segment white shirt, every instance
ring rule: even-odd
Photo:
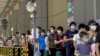
[[[27,36],[30,38],[28,39],[33,39],[33,36],[31,35]]]
[[[77,42],[76,43],[76,44],[80,44],[81,43],[79,34],[75,34],[73,38],[73,41]]]
[[[33,36],[32,35],[28,35],[29,38],[28,39],[29,42],[33,42]]]
[[[48,36],[46,36],[45,39],[46,48],[44,49],[48,50],[48,46],[47,42],[48,40]]]
[[[46,44],[48,40],[48,36],[46,36],[45,38],[45,42]]]
[[[0,47],[4,46],[3,45],[3,41],[0,41]]]

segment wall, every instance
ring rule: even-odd
[[[67,25],[67,21],[66,23],[67,19],[67,11],[66,13],[67,5],[67,0],[36,0],[37,4],[37,6],[36,11],[37,11],[35,23],[35,27],[40,26],[44,29],[48,29],[46,28],[52,25],[57,26],[55,27],[59,26],[63,26],[65,30],[66,29],[68,28]],[[26,5],[26,1],[24,0],[20,0],[19,7],[20,8],[16,9],[13,10],[11,15],[9,15],[8,21],[8,25],[7,32],[6,30],[7,35],[12,35],[11,28],[12,26],[14,29],[14,34],[16,31],[20,31],[20,33],[26,32],[28,30],[32,28],[32,20],[30,18],[29,14],[26,10],[25,3]],[[77,24],[82,23],[82,22],[87,24],[90,19],[94,19],[95,18],[94,15],[94,1],[92,0],[74,0],[74,10],[75,22],[76,20]],[[96,0],[96,18],[100,18],[99,3],[100,1],[98,0]],[[3,30],[2,27],[0,27],[1,31],[0,29],[0,35],[5,31]]]
[[[8,21],[9,19],[8,23],[9,23],[8,27],[9,26],[8,28],[9,32],[8,30],[9,34],[6,34],[11,36],[13,34],[11,33],[15,34],[15,32],[26,33],[28,29],[29,31],[31,27],[30,22],[31,24],[30,20],[31,22],[29,14],[26,10],[25,3],[26,5],[25,1],[21,0],[19,1],[19,5],[17,9],[16,6],[14,8],[11,15],[10,14]],[[12,33],[11,29],[13,27],[14,30]]]
[[[6,36],[10,36],[14,34],[15,34],[15,32],[25,33],[28,31],[26,30],[31,30],[33,27],[33,22],[32,24],[33,20],[31,19],[30,18],[29,12],[26,10],[26,6],[25,6],[27,2],[27,0],[19,0],[19,3],[15,5],[18,5],[16,6],[15,6],[11,14],[9,15],[8,20],[8,27],[5,33],[4,29],[2,32],[1,30],[1,35],[3,31],[3,34],[6,34]],[[37,3],[36,12],[37,10],[35,22],[35,27],[39,26],[43,28],[43,29],[47,29],[48,24],[47,17],[48,13],[47,15],[47,0],[36,0]],[[12,26],[14,30],[13,29],[13,33],[11,30]]]
[[[100,19],[100,8],[99,3],[100,5],[100,0],[96,0],[96,3],[94,2],[95,0],[74,0],[74,11],[75,21],[77,24],[78,26],[79,23],[83,23],[88,24],[88,21],[92,19]],[[64,27],[65,30],[66,28],[67,24],[66,26],[67,15],[66,11],[67,5],[67,0],[48,0],[48,21],[49,25],[48,23],[49,26],[53,25],[57,27],[58,26],[60,25]]]
[[[89,20],[94,19],[94,1],[92,0],[74,0],[74,10],[75,22],[76,20],[77,24],[82,23],[86,23],[87,24]]]
[[[100,19],[100,0],[96,0],[96,19]]]
[[[36,0],[37,3],[36,12],[37,10],[35,22],[35,27],[39,26],[43,28],[43,29],[47,29],[48,24],[47,17],[48,19],[47,14],[48,16],[47,11],[48,11],[47,8],[48,4],[47,6],[47,0]]]
[[[64,28],[65,30],[67,26],[67,21],[66,23],[67,17],[66,9],[67,7],[67,0],[48,0],[48,24],[49,26],[53,25],[57,27],[58,26],[63,26]]]

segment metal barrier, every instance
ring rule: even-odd
[[[7,56],[25,56],[25,48],[23,47],[0,47],[0,55]]]

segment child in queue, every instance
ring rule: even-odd
[[[76,56],[90,56],[91,54],[91,44],[89,44],[89,42],[88,33],[83,31],[80,33],[80,36],[81,40],[80,38],[81,43],[77,45],[75,53],[79,55]]]
[[[45,30],[41,30],[41,33],[38,39],[39,44],[39,48],[41,55],[42,56],[44,56],[44,52],[46,47],[45,40]]]

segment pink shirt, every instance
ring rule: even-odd
[[[9,39],[6,43],[7,46],[12,46],[12,41],[10,40]]]

